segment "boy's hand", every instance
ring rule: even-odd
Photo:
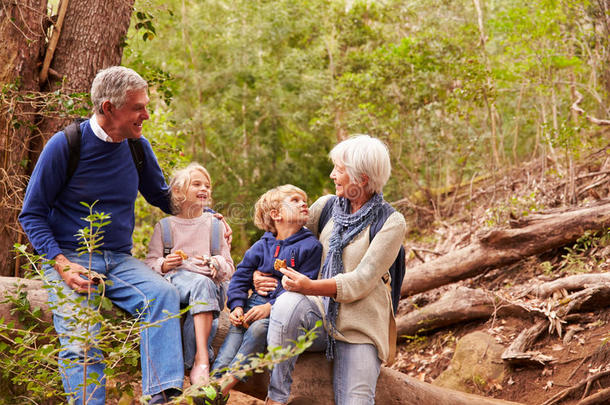
[[[258,270],[253,272],[253,282],[255,290],[259,295],[263,296],[267,296],[269,292],[275,291],[277,284],[277,280],[268,273],[264,273]]]
[[[242,325],[242,321],[244,316],[243,309],[242,307],[237,307],[230,313],[229,318],[231,324],[237,327]]]
[[[175,253],[169,253],[165,258],[163,263],[161,267],[162,273],[165,273],[181,265],[182,265],[183,260],[181,256],[179,254]]]
[[[268,318],[271,310],[271,306],[270,302],[265,304],[259,305],[253,307],[245,314],[244,318],[244,322],[250,324],[260,319]]]

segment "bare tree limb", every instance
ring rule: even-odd
[[[403,297],[425,291],[477,275],[491,268],[495,268],[513,263],[524,258],[573,243],[587,230],[606,230],[610,225],[610,200],[603,200],[594,206],[546,216],[539,215],[536,221],[520,229],[507,229],[491,231],[472,244],[454,251],[439,258],[407,269],[401,291]]]

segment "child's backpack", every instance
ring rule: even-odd
[[[388,270],[388,274],[384,275],[383,280],[387,285],[388,282],[387,277],[389,273],[393,308],[395,314],[401,297],[401,288],[405,273],[405,253],[404,246],[401,245],[397,257]],[[395,210],[390,204],[384,201],[382,207],[381,215],[371,224],[369,234],[369,240],[372,241],[375,236],[383,226],[387,219]],[[336,196],[331,196],[323,207],[318,224],[318,235],[331,218],[332,214],[332,209]]]
[[[210,240],[210,253],[212,256],[221,254],[220,244],[221,238],[224,237],[223,227],[221,221],[212,215],[212,234]],[[161,218],[160,224],[162,233],[163,247],[163,258],[170,254],[173,247],[173,239],[169,221],[170,217]]]
[[[79,118],[63,129],[63,131],[67,141],[69,150],[68,165],[66,175],[66,183],[72,176],[76,170],[77,167],[80,160],[81,134],[80,124],[86,119]],[[133,161],[140,176],[144,165],[144,151],[140,139],[128,139],[128,141]]]

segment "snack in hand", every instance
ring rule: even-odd
[[[277,259],[276,259],[274,263],[274,269],[278,271],[282,268],[287,268],[286,262],[285,260]]]
[[[174,253],[179,255],[182,259],[182,260],[186,260],[188,257],[188,255],[183,251],[179,249],[174,252]]]
[[[245,318],[244,314],[243,316],[242,314],[239,319],[242,325],[245,329],[248,329],[249,328],[249,324],[244,320]]]

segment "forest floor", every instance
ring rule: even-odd
[[[440,199],[434,216],[425,218],[426,209],[415,210],[420,216],[412,224],[415,230],[407,238],[406,248],[424,249],[419,255],[425,261],[469,244],[481,232],[494,227],[505,227],[509,220],[533,213],[573,206],[582,206],[610,197],[609,174],[596,175],[609,169],[608,147],[595,151],[584,158],[581,164],[574,164],[573,176],[567,176],[567,170],[549,160],[535,162],[507,171],[505,175],[468,185],[461,196],[449,194]],[[544,333],[529,350],[538,351],[553,358],[548,364],[524,367],[506,367],[503,381],[491,382],[473,380],[466,388],[472,393],[527,404],[543,404],[558,393],[610,368],[610,313],[608,303],[593,312],[583,313],[580,322],[563,324],[563,335]],[[526,258],[512,265],[491,269],[473,278],[413,296],[402,300],[398,316],[435,300],[447,290],[460,286],[489,291],[502,296],[516,286],[538,284],[572,274],[599,273],[607,272],[610,240],[607,233],[584,238],[574,245]],[[487,333],[503,346],[508,347],[520,332],[532,326],[532,321],[516,317],[495,316],[491,319],[464,323],[400,340],[397,362],[391,367],[412,377],[431,383],[448,367],[459,339],[475,331]],[[587,387],[587,395],[610,386],[610,380],[606,376]],[[562,400],[561,404],[577,404],[584,394],[582,389]],[[564,341],[566,330],[574,327],[576,332],[569,341]],[[437,213],[450,207],[452,215],[442,217]],[[413,256],[406,267],[415,266],[421,260]],[[547,300],[562,299],[556,296]]]

